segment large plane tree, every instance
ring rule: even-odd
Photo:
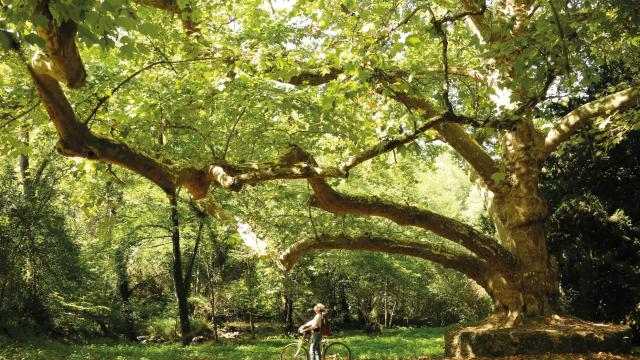
[[[119,1],[2,1],[2,45],[17,55],[57,133],[57,151],[65,156],[86,158],[126,168],[150,180],[172,197],[183,187],[214,214],[221,212],[210,194],[220,188],[241,193],[244,186],[274,180],[307,179],[314,194],[310,204],[331,213],[379,217],[437,234],[452,244],[386,237],[333,233],[300,240],[281,253],[278,262],[290,269],[300,256],[317,249],[344,249],[378,251],[416,256],[456,269],[483,286],[494,301],[496,315],[487,323],[489,327],[510,328],[557,313],[559,294],[557,262],[548,256],[544,226],[549,212],[537,188],[546,158],[583,125],[597,120],[602,127],[614,123],[629,127],[640,104],[639,61],[638,9],[624,1],[535,1],[531,0],[477,1],[280,1],[212,2],[158,0]],[[377,197],[337,192],[326,179],[347,177],[357,165],[415,142],[420,150],[434,140],[447,143],[464,162],[470,176],[481,190],[495,232],[491,236],[461,221],[409,204],[396,203]],[[631,79],[594,98],[566,103],[598,81],[594,69],[608,62],[625,68]],[[136,101],[158,89],[136,86],[136,79],[154,72],[159,86],[170,92],[144,111],[136,110]],[[166,154],[166,135],[185,130],[194,139],[179,152]],[[238,132],[251,126],[247,122],[263,124],[246,131],[245,147],[253,149],[233,158],[228,152]],[[460,337],[450,336],[447,352],[470,355]],[[285,117],[290,127],[266,133]],[[119,101],[119,94],[126,93],[129,101]],[[569,108],[558,116],[557,107]],[[340,145],[326,146],[327,139]]]

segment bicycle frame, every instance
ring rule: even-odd
[[[301,351],[307,358],[310,350],[306,344],[309,343],[311,333],[305,333],[301,335],[299,340],[293,343],[286,345],[283,349],[283,354],[287,348],[291,348],[295,347],[295,353],[293,354],[293,358],[297,358],[301,355]],[[334,342],[326,341],[323,337],[320,344],[320,354],[322,359],[325,359],[327,355],[327,349],[331,347],[341,346],[347,351],[347,355],[344,359],[348,360],[351,360],[350,349],[344,343],[338,342]],[[342,359],[344,357],[336,357],[336,359]],[[282,356],[281,354],[281,359],[286,359]],[[289,357],[285,358],[289,360]],[[309,339],[306,337],[309,336]]]

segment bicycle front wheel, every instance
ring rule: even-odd
[[[334,342],[327,346],[324,352],[323,357],[324,360],[351,360],[351,353],[349,348],[343,343],[338,342]]]
[[[304,360],[308,359],[308,353],[306,348],[298,343],[292,343],[285,346],[281,352],[280,360]]]

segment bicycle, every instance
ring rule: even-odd
[[[321,348],[320,359],[325,360],[351,360],[351,352],[348,346],[341,342],[328,342],[323,339],[321,341]],[[305,360],[309,359],[309,353],[305,344],[309,342],[307,339],[307,334],[303,334],[299,341],[288,344],[281,350],[280,360]]]

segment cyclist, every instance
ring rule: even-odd
[[[306,323],[301,326],[298,330],[301,334],[310,331],[311,331],[310,352],[309,351],[310,360],[320,360],[320,344],[322,336],[321,329],[323,314],[325,307],[323,304],[319,303],[314,306],[313,310],[316,314],[313,319]]]

